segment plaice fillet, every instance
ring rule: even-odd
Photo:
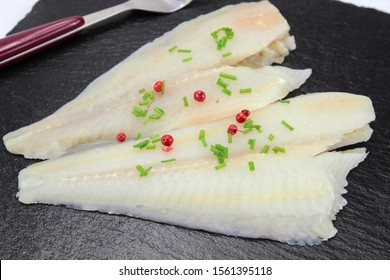
[[[121,131],[134,132],[129,137],[133,136],[140,122],[131,117],[131,109],[139,100],[138,90],[142,88],[151,89],[156,80],[166,80],[166,94],[182,92],[176,88],[184,85],[197,77],[207,80],[206,75],[218,72],[228,65],[264,66],[276,62],[282,62],[284,58],[295,46],[294,38],[289,36],[289,26],[287,22],[275,7],[267,1],[262,1],[228,6],[214,12],[181,24],[170,32],[141,48],[125,60],[93,82],[75,99],[50,116],[38,122],[5,135],[3,139],[8,150],[13,153],[22,154],[28,158],[53,158],[64,154],[72,147],[101,140],[114,139],[117,132]],[[196,124],[210,119],[202,115],[192,115],[188,113],[181,122],[170,122],[168,118],[161,118],[157,126],[162,130],[169,130],[187,124]],[[224,27],[230,27],[234,32],[234,38],[228,41],[224,50],[218,50],[210,33]],[[171,102],[172,96],[157,100],[154,105],[158,107],[159,101],[169,103],[165,109],[175,108],[177,100]],[[226,110],[214,114],[212,118],[223,118],[233,112]],[[155,127],[146,125],[138,128],[147,135]],[[191,53],[176,52],[180,49],[190,49]],[[167,51],[174,45],[178,49],[172,52]],[[182,62],[188,57],[192,57],[192,61]],[[214,88],[213,92],[219,90],[214,81]],[[224,58],[223,53],[232,53]]]
[[[367,124],[376,119],[370,99],[363,96],[337,92],[311,94],[289,99],[289,104],[277,102],[266,107],[252,112],[250,116],[253,122],[261,125],[262,132],[254,131],[247,134],[236,133],[233,137],[233,143],[227,143],[226,127],[232,121],[228,118],[200,125],[174,130],[169,133],[175,137],[174,151],[166,153],[159,148],[152,150],[133,148],[134,144],[144,139],[89,150],[36,164],[22,170],[19,176],[19,200],[24,203],[64,204],[74,208],[122,214],[198,229],[231,235],[255,238],[267,238],[298,245],[314,245],[333,236],[337,233],[331,221],[346,202],[341,196],[347,183],[346,179],[347,173],[366,157],[365,149],[357,149],[344,152],[325,152],[339,143],[355,143],[366,140],[371,133]],[[213,168],[219,163],[210,151],[210,145],[221,144],[229,148],[227,166],[217,171]],[[135,167],[140,164],[152,168],[146,177],[141,177]],[[200,128],[204,130],[208,146],[204,147],[198,138]],[[287,153],[274,153],[271,149],[276,146],[283,146]],[[292,132],[280,123],[285,120],[295,127]],[[248,139],[256,139],[255,149],[251,150],[247,143]],[[267,154],[259,152],[266,143],[272,146]],[[163,163],[159,161],[175,157],[175,162]],[[254,162],[255,170],[249,171],[248,161]],[[275,137],[271,142],[267,137],[272,133]]]

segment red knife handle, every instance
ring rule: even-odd
[[[75,34],[74,30],[84,25],[84,20],[82,16],[73,16],[49,23],[33,28],[8,36],[0,40],[0,68],[10,64],[30,55],[38,52],[62,41],[70,37]],[[62,37],[58,40],[52,40],[60,37]]]

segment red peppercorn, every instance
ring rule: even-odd
[[[249,117],[251,112],[249,110],[245,109],[240,112],[244,113],[247,117]]]
[[[236,120],[238,123],[242,123],[246,121],[247,117],[243,112],[241,112],[236,115]]]
[[[117,141],[120,142],[124,142],[126,139],[126,134],[121,132],[122,133],[118,133],[116,137]]]
[[[228,127],[227,132],[228,133],[232,135],[235,135],[237,133],[238,129],[236,125],[232,124]]]
[[[198,91],[195,91],[194,95],[194,99],[199,102],[203,102],[204,101],[206,97],[206,93],[205,92],[201,90],[196,90]]]
[[[167,135],[162,136],[161,141],[162,145],[169,147],[173,144],[174,140],[174,139],[171,135],[165,134]]]
[[[154,86],[154,87],[155,92],[159,92],[158,93],[162,92],[163,82],[161,81],[157,81]]]

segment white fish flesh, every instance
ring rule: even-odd
[[[227,144],[226,126],[232,121],[228,118],[201,125],[170,131],[175,138],[174,149],[167,154],[160,149],[150,150],[133,148],[134,141],[94,149],[35,164],[21,171],[19,178],[19,200],[24,203],[64,204],[74,208],[122,214],[177,225],[231,235],[255,238],[267,238],[298,245],[317,244],[334,236],[336,232],[332,220],[345,203],[341,196],[347,183],[346,178],[349,171],[365,159],[366,153],[364,149],[357,149],[345,152],[323,152],[337,144],[363,141],[370,133],[367,124],[376,118],[370,101],[367,97],[344,93],[317,93],[289,99],[289,104],[279,102],[251,113],[250,118],[261,125],[262,133],[256,130],[246,134],[237,133],[233,138],[233,143]],[[210,151],[210,144],[222,144],[230,149],[226,167],[216,170],[217,159]],[[261,148],[266,144],[285,147],[285,153],[260,153]],[[208,146],[204,147],[198,139],[199,129],[205,129]],[[152,168],[147,176],[140,176],[136,165]],[[257,139],[255,149],[251,150],[247,143],[248,139]],[[284,120],[295,127],[292,131],[280,123]],[[175,162],[163,163],[159,162],[170,157],[175,158]],[[253,172],[248,167],[249,161],[253,163]],[[272,133],[275,137],[272,141],[267,138]]]
[[[240,72],[249,72],[242,67],[233,70],[224,66],[233,65],[263,66],[276,62],[282,62],[287,53],[295,48],[294,38],[289,35],[289,26],[287,22],[275,7],[267,1],[261,1],[230,6],[181,24],[170,32],[139,49],[129,57],[93,82],[75,99],[50,116],[38,122],[5,135],[3,139],[8,151],[30,158],[52,158],[60,156],[73,147],[102,140],[114,139],[117,132],[126,131],[131,138],[138,131],[146,135],[157,127],[162,130],[168,130],[190,124],[194,124],[211,119],[206,109],[200,114],[194,110],[195,106],[190,107],[184,116],[177,116],[174,122],[166,115],[154,125],[140,125],[140,121],[131,115],[132,107],[140,101],[138,90],[143,88],[152,89],[155,81],[166,80],[166,98],[157,98],[152,106],[159,106],[172,114],[177,110],[184,112],[177,103],[183,101],[179,98],[175,99],[171,95],[182,97],[187,86],[187,95],[191,97],[191,90],[203,89],[198,86],[206,87],[208,94],[214,93],[211,99],[215,102],[217,92],[224,99],[220,89],[216,84],[215,75],[221,71]],[[273,85],[270,79],[277,84],[286,82],[277,79],[278,73],[273,77],[261,84],[261,79],[248,79],[229,83],[233,87],[243,87],[266,88]],[[218,50],[215,42],[210,33],[224,27],[232,28],[235,37],[228,41],[224,50]],[[233,113],[228,110],[219,110],[211,118],[223,118]],[[220,108],[236,108],[214,103],[209,109]],[[235,95],[230,102],[238,104],[244,100],[234,101]],[[173,52],[168,51],[173,46],[178,47]],[[287,85],[287,91],[297,87]],[[276,96],[267,102],[275,101]],[[280,73],[282,80],[284,73]],[[184,62],[188,57],[190,61]]]

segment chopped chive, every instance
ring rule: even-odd
[[[135,140],[139,140],[141,136],[141,134],[139,131],[135,136]]]
[[[153,110],[158,114],[162,116],[163,115],[165,114],[164,110],[158,107],[155,107]]]
[[[150,136],[150,138],[153,144],[154,143],[155,143],[161,140],[161,138],[157,133],[156,135]]]
[[[243,131],[244,135],[245,134],[249,133],[253,131],[253,128],[251,127]]]
[[[151,116],[150,114],[150,119],[160,119],[161,117],[161,116],[156,114],[152,114]]]
[[[275,153],[276,153],[280,152],[285,153],[285,149],[281,147],[277,146],[272,149],[274,152]]]
[[[264,146],[260,153],[267,153],[270,147],[271,146],[267,144],[265,145]]]
[[[151,117],[149,116],[148,116],[144,119],[143,124],[145,125],[150,121]]]
[[[290,100],[281,100],[280,103],[289,104],[290,102]]]
[[[216,144],[215,147],[222,152],[223,156],[226,158],[228,158],[228,147],[222,146],[224,145]]]
[[[189,49],[178,49],[177,52],[184,53],[190,53],[193,51]]]
[[[150,140],[146,139],[148,140],[144,140],[132,146],[135,148],[139,148],[141,149],[147,146],[150,142]]]
[[[139,113],[135,111],[131,111],[133,112],[131,113],[137,117],[141,117],[142,115],[142,113]]]
[[[145,100],[138,102],[139,107],[140,106],[144,106],[149,105],[149,101]]]
[[[257,130],[259,134],[260,133],[262,132],[261,127],[260,125],[252,125],[251,128],[253,128]]]
[[[225,82],[221,79],[219,78],[216,84],[220,86],[225,89],[229,86],[229,84]]]
[[[252,88],[241,88],[240,90],[240,94],[249,93],[253,92],[252,91]]]
[[[173,52],[176,48],[177,50],[177,45],[172,46],[170,49],[169,47],[169,52]]]
[[[146,116],[146,115],[148,112],[148,110],[144,110],[142,113],[142,116]]]
[[[229,89],[225,88],[221,91],[224,93],[230,96],[232,93]]]
[[[286,122],[287,121],[282,120],[281,123],[291,131],[295,130],[294,129],[291,125]]]
[[[248,118],[243,124],[244,124],[244,128],[252,128],[253,120],[252,120]]]
[[[182,62],[184,63],[192,60],[192,57],[190,57],[183,59]]]
[[[154,92],[152,90],[149,94],[149,99],[154,100],[155,96]]]
[[[183,97],[183,102],[185,107],[188,107],[188,100],[186,96]]]
[[[235,75],[227,74],[229,73],[220,72],[219,75],[219,77],[228,79],[233,80],[237,80],[237,77]]]
[[[162,160],[161,163],[167,163],[176,161],[176,159],[174,158],[170,158],[172,159]]]
[[[200,130],[199,135],[199,140],[200,140],[205,137],[205,130]]]
[[[201,141],[204,147],[208,147],[206,146],[208,145],[205,139],[203,138],[199,141]]]
[[[217,156],[218,162],[220,164],[224,163],[225,161],[223,155],[222,156],[221,154]]]
[[[273,134],[269,134],[268,138],[271,142],[272,140],[273,142],[274,136]]]
[[[144,99],[142,100],[147,100],[149,98],[150,94],[149,92],[148,92],[144,94],[142,98]]]
[[[232,142],[232,134],[231,133],[227,133],[228,135],[228,143],[231,144]]]
[[[255,166],[253,161],[249,161],[248,164],[250,171],[254,171],[255,170]]]
[[[143,111],[142,109],[137,106],[135,106],[131,109],[133,109],[133,112],[138,113],[141,115]]]
[[[256,139],[250,139],[249,138],[248,143],[250,147],[250,150],[254,150],[255,145],[256,141]]]
[[[226,166],[226,163],[224,162],[222,163],[217,166],[215,166],[215,170],[218,170]]]
[[[136,168],[139,172],[141,176],[142,177],[147,176],[147,172],[141,165],[137,165]]]
[[[231,55],[232,53],[233,52],[228,52],[224,54],[223,53],[222,57],[227,57]]]
[[[148,144],[146,147],[146,149],[150,149],[148,150],[152,149],[156,149],[156,145],[154,144]]]
[[[148,167],[146,170],[147,174],[152,168],[152,167]]]
[[[221,155],[222,153],[220,150],[213,145],[212,145],[210,149],[210,151],[211,151],[216,155]]]
[[[144,93],[146,90],[147,89],[143,88],[138,91],[139,93],[140,94]]]

